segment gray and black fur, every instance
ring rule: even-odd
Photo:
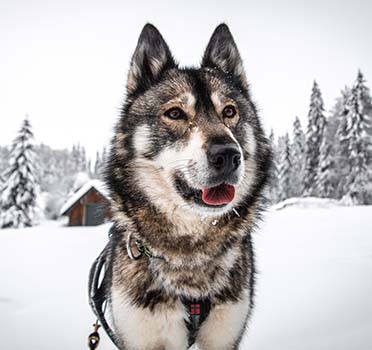
[[[247,81],[239,52],[227,26],[223,23],[216,28],[205,51],[200,68],[180,68],[174,59],[164,39],[154,26],[147,24],[141,34],[131,62],[127,86],[127,97],[114,135],[106,173],[106,181],[111,193],[116,234],[112,241],[111,254],[111,284],[109,295],[115,330],[127,350],[183,350],[187,348],[186,311],[181,300],[210,298],[211,312],[199,331],[196,342],[201,350],[237,349],[253,305],[254,263],[251,234],[257,223],[262,209],[262,192],[267,181],[270,164],[270,150],[249,92]],[[233,202],[224,205],[209,205],[202,201],[202,190],[224,183],[232,184],[236,191]],[[132,260],[128,257],[126,243],[129,232],[157,257]],[[234,153],[233,165],[229,166],[230,156],[216,156],[216,149]]]

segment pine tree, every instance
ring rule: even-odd
[[[86,147],[82,146],[78,143],[77,145],[73,145],[71,155],[71,164],[70,166],[74,173],[83,172],[89,172],[88,165],[85,148]]]
[[[107,158],[106,149],[104,146],[102,153],[101,155],[97,150],[96,155],[96,159],[94,167],[94,177],[101,179],[103,176],[104,166],[105,168]]]
[[[2,175],[5,170],[8,166],[8,159],[7,161],[9,150],[6,148],[8,147],[4,147],[0,146],[0,176]]]
[[[291,149],[292,168],[291,193],[291,197],[298,197],[302,196],[304,189],[305,165],[305,154],[306,138],[299,119],[296,115],[293,127],[293,143]]]
[[[342,141],[348,161],[348,173],[346,179],[346,190],[345,197],[355,204],[368,204],[370,194],[368,193],[369,179],[368,163],[372,157],[371,151],[372,147],[371,135],[372,121],[372,104],[369,90],[366,86],[362,73],[359,71],[356,81],[352,89],[348,104],[345,126],[343,132],[343,137]]]
[[[79,170],[84,172],[89,173],[90,169],[89,170],[88,163],[86,154],[86,150],[84,146],[81,146],[80,148],[80,152],[79,157],[80,155],[79,162]]]
[[[101,157],[99,151],[96,152],[96,157],[94,167],[94,173],[95,177],[97,177],[98,178],[100,173],[101,165]]]
[[[27,116],[22,125],[18,135],[13,142],[9,157],[9,166],[5,173],[5,181],[0,196],[0,228],[15,227],[13,228],[33,226],[36,223],[38,210],[36,201],[37,197],[38,187],[35,175],[35,155],[33,143],[33,135],[30,123]]]
[[[92,178],[94,174],[93,175],[92,168],[92,163],[90,158],[88,159],[87,160],[87,172],[90,178]]]
[[[1,174],[0,175],[0,194],[1,192],[5,181]]]
[[[107,154],[106,147],[104,147],[103,150],[101,160],[101,177],[103,173],[106,166],[107,160]]]
[[[326,130],[325,128],[320,149],[319,165],[318,169],[316,187],[316,196],[323,198],[332,198],[335,191],[334,187],[333,174],[334,176],[333,167],[333,160],[331,154],[331,144],[327,141],[329,141],[326,135]]]
[[[281,201],[286,199],[291,196],[291,182],[292,174],[291,170],[292,164],[291,157],[291,153],[290,140],[287,132],[283,140],[283,146],[281,150],[279,168],[279,200]]]
[[[366,82],[363,75],[359,69],[356,82],[355,87],[357,91],[358,100],[361,110],[362,121],[361,121],[363,129],[362,134],[362,142],[365,146],[366,150],[367,165],[372,165],[372,99],[369,88],[367,87]]]
[[[277,156],[278,158],[277,150],[275,142],[275,138],[273,130],[272,129],[269,138],[269,140],[272,151],[273,158],[272,161],[272,165],[270,171],[270,177],[267,196],[271,204],[277,203],[278,201],[278,169],[277,165],[278,161]]]
[[[348,145],[345,141],[347,132],[347,116],[349,107],[348,102],[351,95],[351,89],[346,86],[341,92],[341,96],[336,101],[335,106],[331,112],[328,125],[327,132],[328,141],[331,146],[330,151],[330,156],[333,160],[332,166],[333,174],[333,184],[334,191],[333,198],[340,199],[343,197],[346,192],[346,179],[348,171]]]
[[[322,138],[324,134],[325,121],[324,112],[324,105],[320,90],[315,80],[314,82],[311,97],[308,118],[308,125],[306,137],[306,158],[305,175],[304,194],[308,196],[312,196],[316,195],[316,187],[318,170],[320,158],[320,147],[322,142]]]

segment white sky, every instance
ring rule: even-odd
[[[268,129],[272,127],[279,135],[291,129],[295,115],[299,115],[305,127],[312,81],[317,80],[321,88],[327,109],[331,108],[342,87],[355,79],[358,68],[362,69],[368,82],[372,87],[372,2],[368,0],[336,1],[332,0],[292,1],[258,0],[200,1],[145,1],[141,0],[123,1],[31,0],[1,0],[0,5],[0,145],[10,144],[26,112],[30,115],[37,141],[59,148],[69,147],[78,142],[86,146],[90,155],[109,141],[123,98],[128,64],[143,25],[147,22],[155,24],[164,36],[176,58],[184,65],[199,63],[204,49],[215,27],[221,22],[226,22],[230,27],[242,55],[254,98],[258,104],[264,124]]]

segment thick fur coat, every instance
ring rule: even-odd
[[[188,346],[187,312],[181,300],[210,298],[212,310],[198,332],[196,343],[201,350],[220,350],[237,349],[252,309],[255,268],[251,236],[262,208],[262,193],[267,180],[270,163],[270,150],[248,90],[248,84],[239,52],[227,26],[223,24],[216,28],[205,51],[200,68],[180,68],[172,56],[164,39],[154,26],[147,24],[142,31],[132,59],[127,84],[127,96],[116,128],[106,173],[106,180],[110,190],[116,232],[111,241],[109,298],[115,331],[124,347],[129,350],[185,350]],[[129,234],[149,249],[155,257],[130,260],[126,247]]]

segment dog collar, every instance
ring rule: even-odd
[[[134,240],[135,245],[138,251],[137,255],[133,253],[132,244],[132,233],[129,233],[128,235],[126,247],[129,258],[133,260],[137,260],[145,256],[149,258],[165,259],[163,257],[157,256],[152,253],[152,251],[139,240]]]

